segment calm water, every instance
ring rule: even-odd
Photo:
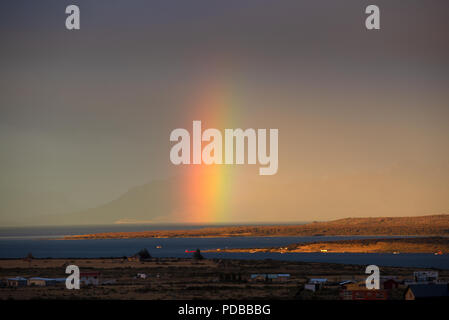
[[[8,229],[0,229],[0,258],[23,258],[30,252],[36,257],[40,258],[99,257],[118,257],[131,255],[143,248],[147,248],[154,257],[191,257],[185,250],[225,248],[249,248],[254,247],[285,246],[291,243],[346,239],[369,238],[367,237],[348,237],[344,236],[324,237],[245,237],[223,238],[197,238],[137,239],[78,240],[54,240],[50,239],[63,235],[98,232],[119,231],[138,231],[149,230],[149,226],[107,226],[103,227],[34,228]],[[205,258],[271,259],[314,262],[328,262],[365,265],[374,264],[384,266],[398,266],[449,269],[449,254],[437,256],[430,254],[372,254],[350,253],[288,253],[284,254],[276,253],[204,253]],[[159,225],[156,229],[163,229]]]

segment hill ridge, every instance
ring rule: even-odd
[[[434,215],[411,217],[389,217],[388,223],[385,222],[388,217],[380,217],[376,218],[379,223],[373,223],[372,218],[356,218],[350,223],[345,219],[340,219],[327,222],[316,222],[300,225],[245,226],[223,227],[213,227],[185,230],[163,230],[136,232],[126,232],[102,233],[82,235],[66,236],[65,239],[95,239],[118,238],[159,238],[182,237],[214,237],[257,236],[310,236],[357,235],[410,235],[433,236],[449,236],[449,214]]]

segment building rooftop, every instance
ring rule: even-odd
[[[413,284],[408,287],[412,290],[413,294],[416,298],[439,297],[449,297],[449,285],[447,284]]]
[[[313,278],[309,280],[309,283],[323,283],[327,282],[327,279],[325,278]]]

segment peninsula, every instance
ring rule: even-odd
[[[116,232],[75,235],[66,236],[62,239],[71,240],[94,239],[117,239],[140,238],[179,238],[202,237],[248,237],[303,236],[367,236],[371,235],[382,236],[449,236],[449,214],[436,215],[409,217],[384,217],[362,218],[348,218],[325,222],[315,222],[299,225],[268,225],[218,227],[200,228],[185,230],[162,230],[135,232]]]
[[[392,253],[396,254],[405,253],[432,253],[440,255],[449,253],[449,237],[418,237],[416,238],[386,238],[346,240],[334,241],[325,241],[293,244],[283,247],[253,248],[231,249],[219,249],[204,251],[205,252],[250,252],[248,253],[265,252],[292,253],[308,252],[337,253]]]

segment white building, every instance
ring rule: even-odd
[[[327,281],[327,279],[323,278],[313,278],[309,280],[309,281],[304,287],[305,290],[309,290],[314,292],[319,290],[322,289],[322,288]]]
[[[413,277],[415,282],[436,282],[438,279],[438,271],[417,271],[413,273]]]
[[[83,272],[85,273],[80,273],[80,283],[87,286],[88,285],[93,285],[98,286],[101,282],[101,273],[99,272]]]

